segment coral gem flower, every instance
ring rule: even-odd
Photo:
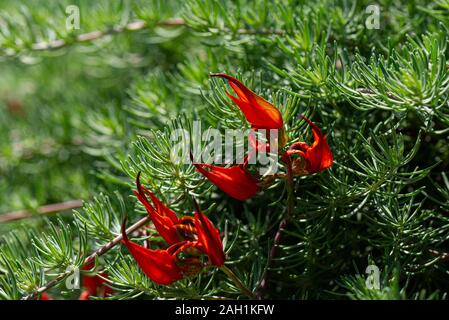
[[[258,185],[258,180],[251,175],[243,164],[229,167],[227,168],[206,164],[194,164],[195,168],[220,189],[235,199],[242,201],[246,200],[254,196],[260,191],[260,187]],[[210,169],[208,171],[204,168]]]
[[[202,248],[209,258],[212,264],[219,267],[224,265],[225,257],[219,232],[213,225],[211,221],[203,214],[197,208],[197,212],[195,214],[195,226],[197,230],[198,237],[198,241]]]
[[[321,131],[312,121],[303,116],[302,118],[312,127],[314,141],[311,146],[304,142],[299,142],[292,144],[286,152],[283,157],[284,162],[293,155],[297,154],[302,158],[300,159],[292,160],[293,172],[295,174],[308,174],[320,172],[331,167],[333,163],[333,154],[326,140],[326,136]]]
[[[154,282],[161,285],[168,285],[185,277],[196,274],[207,265],[201,258],[202,254],[207,256],[209,264],[220,267],[224,264],[225,256],[218,230],[207,217],[197,208],[194,217],[188,216],[178,218],[174,212],[167,207],[140,183],[139,174],[136,181],[137,187],[136,195],[143,205],[147,208],[150,218],[161,236],[168,243],[168,247],[164,249],[149,249],[133,242],[128,239],[125,229],[126,219],[122,226],[122,240],[144,273]],[[150,196],[154,206],[150,204],[146,194]]]
[[[238,80],[226,74],[209,74],[213,77],[221,77],[227,79],[230,85],[236,93],[238,97],[233,96],[226,91],[226,93],[237,105],[241,110],[252,127],[258,129],[281,129],[283,126],[283,120],[280,112],[275,106],[256,94],[245,86]]]
[[[53,300],[53,299],[47,292],[43,292],[40,297],[39,300]]]
[[[156,229],[163,238],[170,244],[178,243],[181,239],[179,235],[175,226],[180,222],[175,212],[174,212],[162,203],[153,193],[143,186],[141,185],[140,180],[140,172],[139,172],[136,179],[136,184],[137,188],[134,192],[138,199],[144,206],[152,221]],[[146,196],[149,195],[151,200],[153,204],[150,203]]]

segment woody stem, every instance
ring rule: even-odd
[[[60,282],[73,273],[75,269],[71,267],[69,270],[59,275],[54,279],[36,290],[28,295],[23,297],[22,300],[28,300],[35,299],[38,295],[55,286]],[[112,240],[105,245],[100,248],[84,259],[83,265],[87,265],[93,262],[98,257],[106,253],[107,252],[119,243],[120,243],[123,238],[121,234],[118,235]],[[126,230],[126,234],[129,234],[140,228],[149,222],[150,220],[149,216],[147,215],[131,226]]]
[[[255,294],[246,287],[242,282],[235,274],[233,271],[224,265],[220,267],[220,268],[233,282],[240,290],[240,291],[251,299],[256,299],[256,298]]]
[[[294,206],[294,182],[293,178],[292,165],[290,159],[288,159],[287,166],[287,175],[286,186],[288,195],[287,196],[287,209],[286,213],[280,222],[276,233],[274,239],[273,244],[269,253],[266,266],[262,275],[259,287],[257,291],[257,299],[263,299],[266,291],[268,287],[269,275],[269,271],[277,254],[279,245],[280,245],[282,239],[283,233],[290,219],[293,214]]]
[[[294,205],[294,184],[291,159],[290,161],[290,158],[287,167],[288,172],[287,175],[287,190],[288,194],[287,203],[288,207],[287,208],[287,214],[285,218],[288,219],[293,215]]]
[[[45,205],[37,209],[36,213],[44,215],[68,210],[81,208],[83,205],[83,200],[71,200],[64,202]],[[5,222],[13,221],[30,217],[33,217],[33,212],[29,210],[22,210],[0,214],[0,223]]]

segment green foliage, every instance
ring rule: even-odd
[[[66,289],[65,281],[89,254],[118,237],[124,216],[134,223],[147,214],[132,193],[138,171],[144,184],[181,216],[193,214],[192,196],[224,235],[226,263],[250,290],[257,291],[269,263],[267,298],[306,299],[446,299],[448,288],[448,262],[449,158],[449,124],[448,1],[380,1],[380,30],[366,28],[368,1],[323,0],[233,1],[206,0],[172,1],[127,0],[119,1],[34,1],[22,4],[9,0],[2,0],[0,12],[0,212],[28,209],[34,217],[0,225],[0,299],[30,298],[53,279],[57,284],[48,291],[56,298],[76,298],[79,292]],[[249,128],[246,120],[224,91],[233,92],[225,82],[207,75],[225,71],[280,108],[290,142],[313,141],[310,126],[298,116],[302,114],[312,119],[328,137],[336,161],[332,168],[322,173],[296,178],[294,185],[295,206],[273,262],[268,258],[278,226],[288,209],[285,181],[280,179],[254,198],[242,203],[231,199],[211,184],[189,164],[179,163],[173,153],[176,142],[171,138],[179,128],[193,136],[195,121],[201,121],[202,129],[213,128],[220,130]],[[213,267],[169,286],[157,286],[144,275],[123,245],[118,244],[96,260],[97,270],[104,269],[115,295],[103,299],[156,298],[203,299],[246,298],[226,275]],[[83,208],[45,219],[36,214],[41,205],[83,198]],[[78,5],[82,17],[79,31],[65,28],[68,4]],[[369,264],[380,267],[380,289],[367,287],[365,269]],[[135,242],[158,241],[149,225],[129,235]],[[98,31],[105,33],[90,41],[82,41],[83,35]],[[135,31],[126,26],[135,21],[142,22]]]

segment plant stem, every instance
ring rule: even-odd
[[[35,43],[31,46],[31,50],[36,51],[53,50],[58,49],[77,43],[90,42],[101,38],[110,35],[123,33],[128,32],[138,31],[143,29],[148,28],[148,24],[144,21],[138,20],[129,23],[124,26],[114,26],[113,28],[103,31],[93,31],[88,33],[82,34],[76,37],[76,41],[72,42],[68,42],[62,39],[54,40],[50,42],[43,42]],[[163,20],[155,24],[158,26],[181,26],[185,25],[184,20],[180,18],[170,18],[172,19]]]
[[[61,39],[54,40],[49,42],[39,42],[31,45],[31,50],[36,51],[56,50],[78,43],[91,42],[109,35],[119,34],[126,32],[132,32],[146,29],[153,26],[142,20],[136,20],[138,21],[133,21],[124,26],[115,26],[110,29],[102,31],[98,30],[87,33],[81,34],[76,37],[75,41],[71,42]],[[239,29],[236,33],[243,35],[270,35],[275,34],[282,35],[286,33],[284,30],[257,30]],[[182,26],[189,27],[182,18],[175,17],[160,21],[155,24],[157,26],[166,26],[171,27]],[[219,31],[228,33],[232,30],[226,29],[225,29]]]
[[[445,261],[449,261],[449,253],[440,251],[433,249],[428,249],[428,252],[433,255],[438,257],[442,260]]]
[[[82,200],[71,200],[65,202],[46,205],[36,209],[36,212],[40,214],[47,214],[54,213],[67,210],[80,208],[84,205]],[[34,216],[32,210],[20,210],[18,211],[11,212],[0,214],[0,223],[12,221],[30,217]]]
[[[289,162],[287,166],[288,167],[287,182],[288,199],[287,200],[288,203],[287,214],[286,218],[289,219],[293,215],[295,198],[294,195],[294,183],[291,160],[290,162],[290,159]]]
[[[268,257],[266,266],[263,273],[257,293],[257,297],[259,300],[263,299],[266,291],[268,287],[269,275],[269,270],[277,254],[278,248],[281,242],[283,233],[287,226],[290,219],[293,214],[294,206],[294,184],[292,168],[291,162],[288,157],[287,170],[287,178],[286,182],[287,192],[287,210],[285,215],[280,222]]]
[[[240,291],[251,299],[256,299],[256,295],[245,286],[241,281],[235,274],[233,271],[224,265],[223,266],[219,268],[229,277],[240,290]]]

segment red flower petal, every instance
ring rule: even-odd
[[[47,292],[43,292],[41,295],[39,300],[53,300],[53,299]]]
[[[206,164],[194,164],[197,170],[219,188],[233,198],[243,201],[252,197],[258,193],[260,189],[258,185],[258,180],[251,176],[242,165],[238,165],[227,168]],[[209,168],[210,171],[204,169],[204,167]]]
[[[137,191],[134,191],[134,193],[142,204],[144,205],[156,229],[159,233],[169,244],[173,244],[181,241],[176,229],[175,225],[179,223],[179,220],[176,213],[162,203],[153,193],[140,184],[140,171],[136,179]],[[149,195],[154,205],[151,205],[146,196],[147,193]]]
[[[126,234],[124,226],[122,226],[122,232],[123,238],[122,242],[126,245],[128,249],[144,273],[154,282],[161,285],[168,285],[183,278],[181,270],[176,264],[176,257],[171,255],[165,250],[151,250],[130,241],[129,240]]]
[[[326,137],[316,125],[311,121],[305,117],[303,118],[312,128],[314,139],[312,146],[306,152],[307,161],[307,165],[306,170],[312,173],[321,171],[326,169],[330,167],[333,163],[333,155],[331,150],[326,140]]]
[[[106,285],[106,281],[102,278],[107,278],[107,274],[104,272],[102,272],[97,275],[88,275],[84,274],[82,277],[82,287],[85,289],[80,296],[79,300],[86,300],[81,297],[89,298],[91,296],[96,296],[98,295],[107,296],[112,294],[112,288]],[[95,265],[93,262],[87,265],[86,265],[81,268],[83,270],[88,270],[93,269]]]
[[[333,162],[333,155],[331,150],[326,140],[326,137],[316,125],[316,124],[307,118],[303,116],[303,118],[312,128],[314,139],[312,146],[309,145],[304,142],[298,142],[291,145],[289,149],[286,153],[288,156],[292,154],[296,153],[303,157],[305,161],[305,165],[304,170],[308,173],[316,173],[321,171],[327,169],[332,166]]]
[[[219,232],[218,230],[206,216],[198,209],[195,213],[195,223],[197,231],[198,240],[204,253],[208,256],[211,263],[216,266],[219,267],[223,265],[225,260],[225,255],[223,251],[223,247]]]
[[[89,300],[89,298],[91,295],[89,291],[90,290],[86,290],[82,291],[82,292],[79,297],[79,300]]]
[[[87,292],[87,297],[91,295],[96,295],[97,293],[97,287],[102,284],[102,279],[98,277],[89,275],[83,274],[82,279],[82,287],[86,289],[83,293]],[[80,269],[87,271],[93,269],[95,266],[95,264],[96,263],[92,262],[84,266]]]
[[[280,112],[275,106],[253,92],[236,79],[226,74],[211,74],[210,76],[222,77],[228,80],[230,85],[238,96],[238,98],[233,96],[226,92],[229,97],[236,103],[244,114],[247,120],[253,128],[262,129],[281,129],[283,126],[283,120]]]

